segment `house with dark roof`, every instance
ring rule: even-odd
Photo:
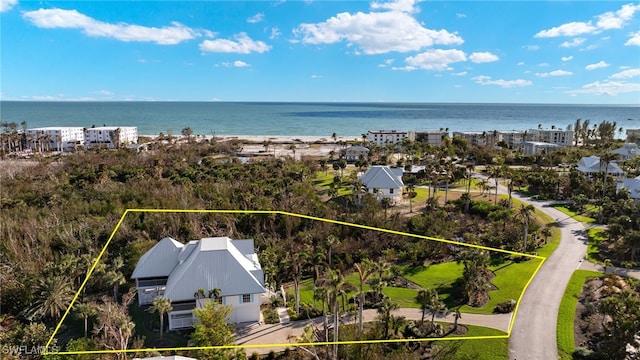
[[[264,274],[254,249],[253,239],[233,240],[227,237],[204,238],[184,244],[166,236],[142,256],[138,262],[132,276],[136,281],[139,305],[149,305],[156,296],[163,296],[171,301],[173,309],[169,314],[169,330],[193,327],[194,321],[193,309],[203,307],[207,301],[216,301],[221,304],[229,305],[233,308],[228,320],[233,323],[250,322],[257,322],[260,318],[261,295],[265,292],[264,283]],[[221,296],[215,297],[214,289],[218,289]]]
[[[362,183],[367,189],[368,192],[377,196],[380,201],[383,198],[389,198],[393,200],[397,200],[401,198],[404,185],[402,180],[403,168],[391,168],[387,166],[382,166],[376,165],[368,169],[360,179]]]

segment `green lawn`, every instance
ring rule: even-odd
[[[508,360],[508,338],[500,338],[498,339],[490,339],[464,340],[461,346],[456,353],[456,358],[467,359],[492,360]],[[463,325],[468,328],[468,332],[464,337],[479,336],[503,336],[507,334],[497,329],[481,327],[470,325]]]
[[[596,228],[592,228],[587,230],[588,238],[587,259],[592,262],[601,264],[605,264],[602,258],[601,260],[599,256],[599,251],[598,247],[601,242],[607,239],[604,229]]]
[[[552,206],[556,209],[573,218],[577,221],[585,223],[591,223],[595,222],[595,219],[587,216],[581,215],[580,215],[564,206],[558,205],[557,205]]]
[[[587,279],[601,276],[602,274],[597,272],[582,270],[576,270],[568,283],[560,305],[557,323],[557,335],[558,353],[561,359],[566,360],[572,359],[572,354],[575,348],[574,331],[574,324],[575,310],[577,305],[578,297],[582,290],[584,284]]]

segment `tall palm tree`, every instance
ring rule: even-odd
[[[74,306],[76,317],[83,319],[84,323],[84,337],[87,338],[88,328],[88,318],[97,314],[96,304],[86,303],[78,303]]]
[[[444,303],[440,300],[438,292],[434,289],[430,288],[428,289],[420,290],[418,293],[417,299],[421,306],[422,311],[422,315],[421,322],[424,322],[424,318],[427,310],[431,313],[432,317],[431,322],[434,323],[436,313],[445,308]]]
[[[361,264],[354,264],[359,276],[359,297],[360,295],[358,311],[359,321],[358,326],[360,336],[363,331],[363,314],[365,299],[364,285],[370,276],[373,274],[374,266],[373,262],[371,260],[364,258]]]
[[[152,313],[158,313],[160,321],[160,337],[162,338],[163,334],[164,324],[164,314],[169,313],[173,308],[170,300],[161,296],[157,296],[157,297],[153,299],[151,307],[147,310]]]
[[[531,204],[525,205],[523,203],[518,211],[518,215],[521,219],[523,223],[524,228],[523,245],[523,253],[526,253],[528,232],[529,226],[531,222],[533,213],[535,212],[535,209]]]
[[[119,257],[115,259],[111,265],[110,268],[104,275],[106,283],[113,287],[113,295],[116,302],[118,301],[118,290],[119,286],[126,283],[126,279],[122,273],[121,269],[124,265],[123,259]]]
[[[333,335],[334,346],[333,350],[334,354],[334,358],[338,359],[338,346],[337,342],[339,338],[339,329],[340,307],[339,305],[341,298],[344,304],[347,291],[354,290],[354,286],[347,282],[339,270],[334,271],[330,270],[328,278],[325,279],[323,285],[327,292],[330,305],[332,307],[334,332]]]
[[[391,321],[391,312],[399,308],[399,306],[397,303],[391,302],[391,299],[387,296],[385,296],[380,304],[377,311],[382,322],[384,327],[384,339],[388,339],[389,331],[389,325]]]

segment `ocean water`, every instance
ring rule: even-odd
[[[330,137],[334,132],[339,136],[358,138],[369,130],[435,130],[448,128],[451,132],[460,131],[524,130],[541,127],[565,128],[577,119],[589,119],[591,124],[614,120],[619,128],[640,128],[640,105],[567,105],[545,104],[473,104],[401,103],[289,103],[233,102],[41,102],[1,101],[0,106],[0,120],[6,122],[27,122],[27,127],[64,126],[88,127],[95,126],[137,126],[139,134],[155,135],[161,132],[179,134],[183,128],[190,127],[194,134],[209,135],[254,135],[317,136]]]

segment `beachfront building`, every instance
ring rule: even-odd
[[[101,126],[103,127],[93,127],[84,129],[84,137],[86,146],[91,147],[97,147],[101,146],[109,148],[118,148],[132,144],[136,144],[138,141],[138,136],[137,127]]]
[[[358,161],[362,156],[365,160],[367,158],[370,151],[369,149],[363,146],[356,145],[354,146],[348,147],[348,148],[344,150],[344,156],[347,162],[353,162]]]
[[[441,145],[444,138],[449,136],[449,132],[440,130],[436,131],[434,130],[430,131],[429,130],[425,131],[408,131],[408,137],[410,141],[416,142],[420,142],[429,144],[437,147]]]
[[[478,146],[492,146],[500,141],[500,133],[496,131],[494,132],[480,131],[464,131],[460,132],[453,132],[453,138],[463,138],[467,140],[471,145]]]
[[[640,156],[640,149],[636,143],[625,143],[622,147],[611,151],[611,154],[615,154],[619,155],[621,160],[628,160],[632,159],[637,156]]]
[[[635,143],[640,144],[640,129],[627,129],[626,132],[627,139],[626,140],[627,142],[631,142]]]
[[[233,240],[227,237],[204,238],[183,244],[169,237],[165,237],[144,254],[139,260],[132,275],[136,282],[139,305],[149,305],[157,295],[170,299],[173,309],[169,314],[169,330],[192,328],[195,319],[193,309],[202,308],[207,301],[213,301],[233,307],[228,321],[232,323],[257,322],[260,318],[261,295],[265,292],[264,283],[264,274],[255,251],[253,239]],[[219,290],[219,296],[215,296],[214,288]]]
[[[512,131],[498,131],[499,137],[498,143],[499,141],[507,145],[511,149],[521,149],[524,147],[525,137],[525,133],[522,131],[510,130]]]
[[[625,172],[619,167],[615,161],[612,161],[607,164],[603,161],[597,156],[591,156],[587,157],[584,157],[580,159],[577,165],[577,170],[590,176],[604,171],[608,174],[616,177],[618,181],[622,181]]]
[[[404,131],[392,130],[368,130],[368,139],[372,142],[381,147],[391,144],[396,144],[401,143],[404,139],[408,137],[408,132]]]
[[[380,200],[387,197],[393,201],[401,199],[404,184],[402,180],[403,168],[392,168],[385,166],[376,165],[368,169],[360,179],[362,183],[366,188],[368,193],[375,195]]]
[[[561,147],[558,145],[544,142],[526,141],[523,145],[523,154],[528,156],[533,155],[537,155],[549,152]]]
[[[526,141],[531,141],[542,142],[564,146],[573,146],[574,132],[573,130],[553,129],[531,129],[527,131]]]
[[[35,151],[59,151],[72,150],[77,146],[84,144],[84,137],[83,128],[79,127],[43,127],[39,128],[25,129],[26,147]]]

